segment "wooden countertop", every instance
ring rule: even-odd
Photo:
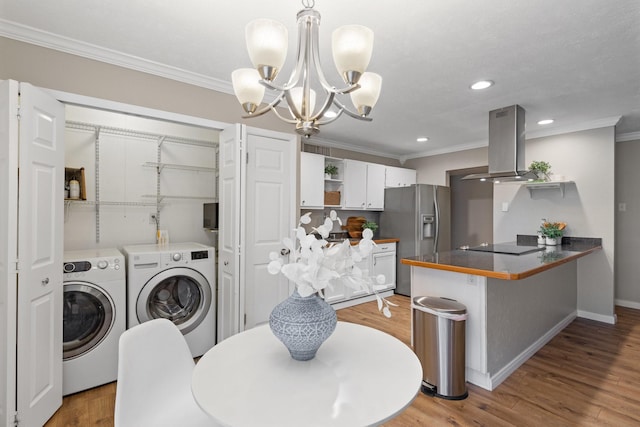
[[[602,248],[600,244],[584,243],[578,243],[546,248],[541,251],[520,255],[513,255],[471,251],[460,249],[428,255],[401,259],[402,264],[418,267],[428,268],[508,280],[520,280],[582,257]]]
[[[373,242],[377,244],[396,243],[400,241],[400,239],[396,238],[376,238],[378,239],[373,239]],[[359,239],[349,238],[351,245],[356,245],[363,239]],[[331,243],[340,243],[343,241],[341,240],[327,240]]]

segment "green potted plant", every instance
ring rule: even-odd
[[[378,224],[372,221],[367,221],[362,224],[362,230],[369,229],[375,234],[378,228],[379,228]]]
[[[548,181],[550,180],[549,175],[548,175],[551,169],[550,163],[543,161],[532,161],[529,167],[530,171],[536,174],[539,180]]]
[[[325,178],[329,179],[338,174],[338,168],[337,166],[332,164],[327,164],[329,165],[326,165],[324,170],[325,176]]]

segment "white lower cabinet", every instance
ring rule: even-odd
[[[372,276],[376,276],[382,273],[385,277],[385,289],[383,290],[395,289],[396,285],[396,243],[389,243],[387,244],[381,244],[374,248],[372,256]]]
[[[358,263],[357,266],[362,269],[364,275],[374,277],[380,274],[385,275],[385,288],[378,292],[392,291],[396,286],[396,243],[387,243],[385,244],[379,244],[374,249],[370,255]],[[331,289],[325,288],[325,299],[328,303],[333,304],[351,302],[358,304],[357,300],[362,297],[371,296],[366,290],[356,290],[341,284]],[[369,300],[363,298],[363,303]]]

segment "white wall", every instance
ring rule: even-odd
[[[615,243],[614,226],[614,166],[615,144],[614,127],[603,128],[536,139],[526,141],[526,164],[534,160],[544,160],[551,163],[552,171],[574,180],[576,184],[567,186],[565,198],[560,197],[560,193],[554,190],[540,190],[532,198],[525,187],[512,184],[494,185],[494,242],[514,241],[517,234],[535,234],[542,218],[568,222],[567,235],[582,237],[602,237],[604,250],[578,260],[578,315],[608,322],[613,322],[614,294],[614,247]],[[488,164],[486,148],[408,160],[404,166],[418,170],[418,182],[434,184],[447,185],[447,171],[484,165]],[[502,212],[502,202],[509,202],[509,212]]]
[[[488,148],[481,148],[419,158],[407,160],[403,167],[417,170],[417,183],[449,186],[447,171],[461,169],[473,168],[488,165]]]
[[[601,237],[603,241],[603,250],[578,260],[578,316],[609,322],[614,322],[614,247],[615,243],[614,224],[614,173],[615,143],[614,126],[597,129],[535,139],[526,141],[526,163],[536,160],[548,161],[552,166],[552,172],[563,175],[576,182],[566,186],[564,199],[558,190],[538,190],[531,196],[525,186],[510,184],[494,185],[494,241],[513,241],[517,234],[535,234],[542,218],[569,223],[565,235],[580,237]],[[509,203],[509,211],[502,212],[502,203]]]
[[[150,203],[150,206],[100,205],[100,241],[96,243],[96,205],[71,202],[65,208],[64,250],[112,247],[120,248],[127,244],[156,243],[156,225],[149,222],[149,215],[156,214],[155,199],[142,196],[156,194],[157,182],[156,168],[142,166],[147,162],[156,162],[158,142],[151,139],[101,132],[99,140],[99,179],[100,202]],[[204,202],[212,202],[217,196],[216,175],[214,171],[200,171],[165,169],[161,173],[160,190],[162,194],[199,197],[191,199],[164,199],[160,214],[160,229],[168,230],[170,242],[193,241],[215,246],[215,235],[202,229],[202,207]],[[127,129],[134,131],[156,133],[213,142],[211,147],[193,146],[169,142],[162,143],[160,160],[164,163],[211,168],[216,167],[216,152],[213,144],[218,140],[218,131],[90,109],[68,106],[66,112],[66,120]],[[85,167],[87,200],[96,201],[95,170],[95,137],[93,132],[67,128],[65,132],[65,166],[76,168]]]
[[[640,309],[640,266],[638,262],[638,253],[640,253],[640,192],[637,187],[640,182],[640,140],[616,142],[616,205],[623,203],[625,209],[616,211],[616,236],[615,277],[616,285],[615,298],[616,304],[634,308]]]

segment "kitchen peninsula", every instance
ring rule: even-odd
[[[546,343],[577,317],[577,260],[601,248],[601,239],[577,238],[564,237],[561,247],[536,247],[535,236],[518,236],[518,241],[494,246],[506,247],[510,246],[526,253],[519,255],[460,249],[423,256],[401,259],[402,263],[411,266],[411,294],[413,298],[420,296],[436,296],[454,299],[467,306],[466,341],[466,380],[488,390],[494,389]]]

